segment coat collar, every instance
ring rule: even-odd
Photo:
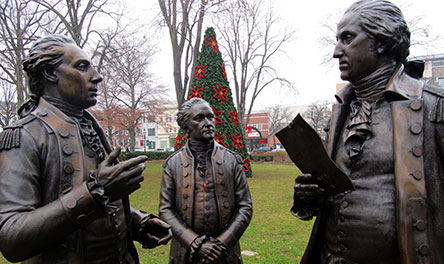
[[[397,69],[390,79],[385,90],[385,97],[388,102],[403,100],[421,99],[424,86],[423,82],[408,75],[403,64],[401,64]],[[348,115],[351,101],[355,98],[355,94],[352,85],[350,83],[336,93],[335,97],[338,103],[333,105],[332,110],[330,126],[328,134],[327,149],[328,152],[332,158],[334,147],[342,130],[344,122]]]
[[[384,93],[386,98],[389,102],[397,100],[407,100],[418,99],[422,98],[422,94],[424,83],[421,81],[412,77],[406,73],[406,69],[402,63],[395,71],[388,83]],[[350,83],[336,93],[335,97],[339,104],[349,104],[355,96],[353,89],[351,84]]]

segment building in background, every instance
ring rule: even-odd
[[[435,55],[420,56],[414,57],[410,57],[409,60],[421,60],[425,62],[425,67],[423,77],[422,79],[428,84],[444,88],[444,54],[433,54]]]

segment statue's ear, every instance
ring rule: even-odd
[[[51,68],[49,67],[45,67],[42,72],[44,78],[51,82],[56,83],[58,79],[56,72],[56,69]]]

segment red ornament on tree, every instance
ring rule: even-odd
[[[224,123],[223,122],[222,118],[223,110],[221,110],[217,111],[213,106],[212,108],[215,115],[215,125],[220,124]]]
[[[227,78],[227,73],[226,72],[225,65],[220,65],[221,68],[223,72],[222,73],[223,77]]]
[[[201,63],[197,66],[195,66],[195,72],[194,77],[197,77],[197,80],[200,80],[201,78],[205,78],[206,76],[205,70],[209,69],[207,65],[202,65]]]
[[[215,54],[218,50],[218,43],[216,39],[212,36],[208,39],[204,39],[204,41],[207,45],[204,47],[208,49],[211,48],[212,48],[212,49]]]
[[[230,116],[230,122],[235,123],[235,127],[237,127],[240,123],[239,119],[238,118],[238,112],[234,112],[228,111],[228,112]]]
[[[243,160],[244,163],[243,166],[244,171],[247,172],[251,170],[251,164],[249,159],[245,158]]]
[[[204,89],[204,87],[200,87],[196,85],[196,87],[195,88],[191,88],[190,95],[188,99],[194,98],[197,97],[202,98],[201,92],[202,93]]]
[[[176,136],[175,148],[178,149],[182,146],[181,145],[180,143],[183,137],[181,136],[183,135],[178,134],[177,138]]]
[[[213,97],[219,99],[221,103],[228,100],[227,94],[228,90],[227,89],[222,87],[220,83],[219,82],[218,87],[217,87],[213,85],[213,90],[215,91],[215,95],[214,93]]]
[[[221,135],[217,132],[216,131],[215,141],[225,147],[227,147],[226,142],[225,144],[226,139],[226,135],[224,134]]]
[[[237,134],[235,131],[235,135],[231,134],[231,137],[233,141],[232,146],[237,148],[237,151],[241,151],[239,150],[245,147],[244,146],[242,143],[242,136]]]

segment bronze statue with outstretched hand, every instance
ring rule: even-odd
[[[130,206],[128,196],[140,187],[147,157],[141,156],[121,162],[117,160],[121,148],[113,150],[97,120],[86,109],[96,104],[98,85],[102,80],[101,75],[96,71],[87,55],[70,39],[60,35],[52,35],[36,41],[30,50],[29,57],[23,62],[24,70],[28,74],[31,98],[19,110],[20,119],[0,133],[0,250],[7,259],[14,262],[41,263],[139,263],[138,256],[132,240],[138,240],[146,249],[167,243],[171,237],[170,226],[155,216],[136,210]]]

